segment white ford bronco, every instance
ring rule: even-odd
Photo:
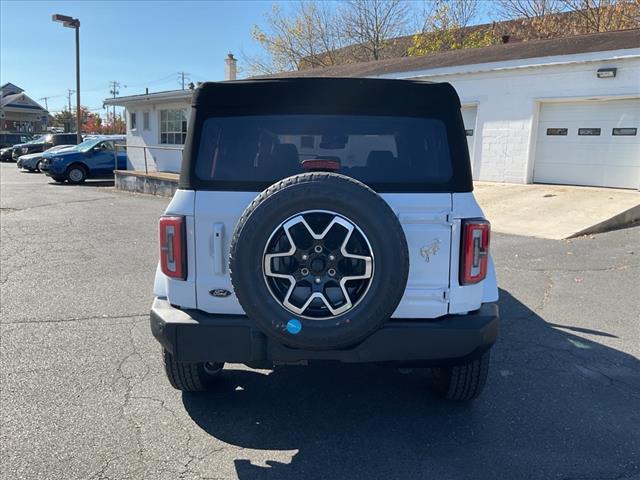
[[[474,198],[469,156],[458,96],[450,85],[398,80],[339,78],[286,78],[202,84],[195,92],[178,190],[160,221],[160,258],[155,281],[150,330],[163,347],[167,378],[177,390],[202,391],[213,387],[226,362],[241,363],[253,368],[326,361],[379,363],[400,367],[431,367],[433,389],[445,398],[468,401],[480,395],[488,374],[489,352],[497,337],[498,291],[489,246],[490,227]]]

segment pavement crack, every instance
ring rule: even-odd
[[[9,210],[10,212],[21,211],[25,211],[53,206],[57,206],[73,204],[82,203],[86,203],[98,201],[111,200],[111,197],[102,197],[100,198],[84,199],[64,201],[62,202],[54,202],[26,207],[21,209],[13,208],[8,208],[6,207],[1,210]]]

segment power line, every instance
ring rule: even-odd
[[[175,73],[172,73],[168,75],[157,79],[144,82],[142,82],[134,84],[127,84],[123,85],[123,88],[130,88],[142,86],[146,86],[152,84],[160,83],[162,82],[171,80],[175,75]]]

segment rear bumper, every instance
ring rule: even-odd
[[[258,330],[248,317],[236,315],[214,315],[195,310],[183,310],[173,307],[165,299],[155,298],[150,315],[151,330],[154,336],[178,361],[193,362],[207,361],[241,363],[254,367],[269,367],[276,363],[304,363],[308,361],[332,360],[348,363],[378,362],[411,365],[438,365],[467,363],[482,354],[494,344],[497,336],[499,316],[498,307],[495,303],[484,304],[479,310],[465,315],[450,315],[433,320],[390,320],[377,331],[357,345],[348,349],[334,350],[305,350],[290,348],[268,337]]]

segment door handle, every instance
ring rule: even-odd
[[[224,272],[223,252],[224,238],[224,223],[215,223],[213,227],[213,246],[214,268],[214,274],[223,274]]]

